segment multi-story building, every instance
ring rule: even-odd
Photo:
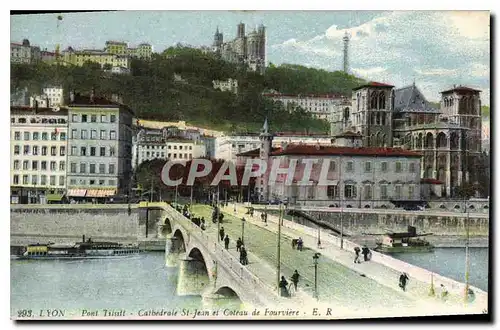
[[[271,93],[264,93],[263,96],[271,99],[274,101],[281,102],[286,109],[291,112],[299,107],[312,114],[314,118],[327,120],[332,112],[331,108],[341,103],[343,99],[341,95],[333,94],[293,94]]]
[[[218,80],[214,80],[213,83],[213,87],[214,89],[218,89],[222,91],[228,91],[233,93],[236,94],[238,93],[238,82],[236,79],[228,78],[230,79],[224,81]]]
[[[11,99],[11,106],[29,106],[30,104],[30,97],[29,92],[27,87],[23,87],[25,88],[15,89],[11,90],[10,101]]]
[[[37,102],[39,107],[45,107],[49,108],[58,107],[64,105],[64,96],[62,87],[47,87],[42,89],[42,95],[34,96],[30,98],[30,107],[35,107],[35,102]]]
[[[217,138],[213,136],[205,135],[200,136],[200,140],[205,146],[205,156],[210,159],[215,159],[216,157],[216,142]]]
[[[127,42],[113,41],[107,41],[105,46],[105,50],[107,53],[119,55],[127,55],[131,57],[136,57],[142,59],[147,59],[147,60],[151,59],[152,53],[152,46],[147,43],[143,43],[139,44],[137,48],[129,48]]]
[[[237,27],[237,37],[233,40],[228,42],[224,42],[223,37],[223,33],[217,28],[214,36],[213,51],[225,61],[246,65],[250,70],[262,73],[265,71],[266,61],[266,29],[262,24],[247,35],[245,33],[245,24],[241,23]]]
[[[481,112],[480,91],[468,87],[456,86],[449,90],[443,91],[439,110],[433,107],[415,85],[394,89],[392,85],[372,82],[353,90],[351,107],[347,103],[341,107],[334,108],[331,118],[332,122],[332,134],[338,134],[345,130],[351,130],[362,135],[363,147],[390,146],[400,147],[424,153],[420,171],[423,178],[435,180],[442,183],[441,189],[436,190],[437,197],[456,197],[456,188],[465,182],[477,183],[477,171],[474,170],[479,162],[481,149]]]
[[[88,97],[71,92],[68,108],[68,132],[69,136],[68,145],[68,197],[73,199],[82,198],[95,198],[129,194],[132,170],[132,120],[134,113],[128,106],[96,96],[92,93]]]
[[[10,43],[11,51],[11,63],[16,63],[27,64],[36,63],[41,60],[41,54],[40,47],[36,46],[31,46],[28,39],[24,39],[21,44],[17,43]]]
[[[85,50],[77,51],[70,47],[62,52],[62,65],[70,65],[81,66],[87,62],[91,62],[98,63],[102,68],[108,67],[112,68],[116,67],[130,69],[130,57],[127,55],[118,55],[106,52],[102,50]]]
[[[57,109],[22,107],[11,107],[11,174],[10,178],[12,203],[44,203],[52,201],[61,201],[67,186],[66,174],[67,166],[67,126],[68,110],[64,108]]]
[[[56,60],[56,53],[54,52],[47,51],[47,49],[44,49],[44,50],[40,52],[41,60],[43,62],[50,63],[54,63]]]

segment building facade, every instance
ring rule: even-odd
[[[83,64],[87,62],[91,62],[99,64],[102,68],[109,67],[113,68],[116,67],[130,69],[130,57],[127,55],[118,55],[106,52],[102,50],[86,50],[76,51],[70,47],[62,52],[62,65],[68,65],[83,66]]]
[[[11,53],[11,63],[26,64],[36,63],[41,60],[41,54],[40,47],[36,46],[31,46],[28,39],[24,39],[21,44],[17,43],[10,43]]]
[[[310,113],[314,118],[328,120],[332,111],[332,107],[336,106],[345,100],[340,95],[334,94],[314,94],[300,95],[292,94],[270,93],[265,93],[262,95],[275,101],[281,102],[286,109],[291,112],[299,107]]]
[[[246,65],[250,70],[261,73],[265,72],[266,60],[266,28],[262,25],[258,26],[258,28],[247,34],[245,34],[245,24],[241,23],[237,25],[237,37],[231,41],[224,42],[223,33],[217,28],[214,36],[213,47],[213,51],[225,61]]]
[[[129,194],[132,171],[132,120],[134,113],[125,105],[92,95],[88,96],[76,95],[71,91],[68,115],[69,122],[68,129],[69,138],[68,143],[68,198],[95,198]]]
[[[237,94],[238,92],[238,81],[235,79],[229,78],[229,79],[225,81],[215,80],[213,82],[213,87],[214,89],[218,89],[222,91],[228,91],[232,93]]]
[[[147,60],[151,59],[152,55],[152,46],[147,43],[143,43],[139,44],[136,48],[129,48],[128,43],[119,41],[106,41],[105,47],[105,51],[108,53],[118,55],[134,57]]]
[[[60,202],[66,190],[67,184],[67,147],[68,139],[67,126],[68,110],[63,108],[56,110],[48,108],[11,107],[11,145],[10,149],[11,171],[10,179],[12,203],[35,203]]]

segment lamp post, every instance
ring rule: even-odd
[[[244,217],[242,219],[242,232],[241,237],[243,245],[245,241],[244,236],[245,223],[246,221]]]
[[[464,300],[467,305],[468,300],[469,284],[469,232],[469,211],[467,207],[467,201],[465,201],[465,208],[464,212],[468,213],[467,214],[466,223],[466,236],[465,261],[465,279]]]
[[[321,240],[320,236],[321,230],[320,226],[318,224],[318,240],[317,242],[318,248],[321,247]]]
[[[282,219],[281,221],[282,215],[282,205],[280,202],[279,209],[278,229],[278,233],[277,238],[278,239],[277,246],[277,281],[278,293],[280,289],[280,257],[281,235],[281,225]]]
[[[339,192],[340,196],[340,241],[340,248],[343,249],[343,192],[341,188]],[[339,183],[341,182],[342,164],[342,158],[340,158],[339,175]],[[343,187],[343,185],[340,186]],[[345,191],[345,186],[344,188]]]
[[[318,290],[317,279],[318,261],[320,255],[319,253],[315,253],[313,256],[313,260],[315,269],[314,289],[315,296],[316,300],[319,300],[319,295]]]

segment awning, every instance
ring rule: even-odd
[[[99,198],[113,196],[115,195],[116,190],[112,189],[91,189],[87,191],[86,197],[92,197]]]
[[[85,189],[69,189],[67,195],[73,197],[85,197],[87,190]]]
[[[62,194],[47,194],[46,197],[47,201],[57,201],[57,202],[61,201],[64,195]]]

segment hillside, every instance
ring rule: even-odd
[[[163,121],[176,121],[183,120],[193,125],[229,132],[258,131],[267,115],[272,130],[281,131],[305,131],[321,133],[330,131],[327,122],[314,119],[308,113],[299,110],[291,114],[285,111],[281,104],[264,98],[261,95],[264,90],[274,89],[284,93],[340,93],[349,95],[352,88],[365,81],[342,72],[329,72],[296,65],[285,64],[280,66],[270,65],[264,76],[248,72],[244,68],[219,60],[212,54],[205,54],[199,50],[181,46],[168,48],[162,55],[156,54],[150,62],[133,59],[131,66],[132,75],[113,75],[103,72],[96,63],[86,63],[81,67],[62,66],[58,67],[42,63],[35,65],[11,64],[11,90],[28,87],[31,93],[39,93],[43,85],[58,84],[63,86],[67,95],[72,88],[86,94],[94,87],[97,94],[108,96],[114,93],[120,94],[125,102],[135,110],[139,118]],[[224,80],[228,78],[238,79],[239,91],[237,95],[231,93],[213,90],[212,80]],[[174,74],[183,79],[174,79]]]

